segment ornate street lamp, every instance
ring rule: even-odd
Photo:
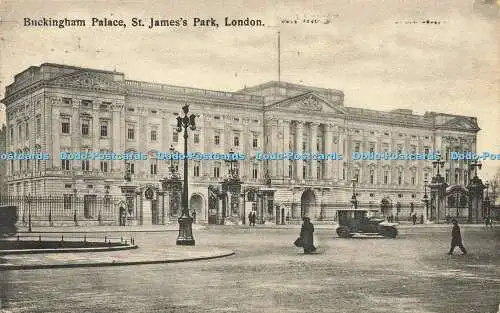
[[[426,220],[429,220],[429,201],[427,193],[427,190],[428,184],[427,180],[424,180],[424,194],[423,199],[422,201],[424,202],[426,210]]]
[[[187,104],[182,107],[184,115],[183,117],[179,116],[177,118],[177,133],[184,131],[184,174],[182,206],[182,213],[178,220],[179,224],[179,234],[176,243],[178,245],[195,245],[195,241],[192,234],[192,228],[193,218],[190,217],[188,205],[188,127],[192,130],[196,130],[195,120],[196,116],[194,114],[188,115],[189,111],[189,105]]]
[[[233,158],[234,153],[235,153],[233,149],[231,148],[229,152],[230,157],[229,160],[225,160],[226,163],[227,161],[230,165],[229,174],[229,179],[233,180],[234,179],[238,179],[238,172],[236,167],[233,167],[233,164],[239,162]]]
[[[178,169],[179,159],[177,158],[173,158],[174,155],[177,154],[173,145],[171,145],[169,149],[170,154],[171,154],[169,170],[172,179],[177,179],[179,178]]]
[[[358,204],[357,198],[356,197],[355,186],[357,182],[357,179],[354,178],[350,181],[352,181],[353,191],[352,199],[351,202],[353,205],[355,210],[357,210]]]
[[[26,202],[28,205],[28,232],[32,232],[31,212],[31,203],[32,201],[31,196],[29,193],[26,197]]]
[[[443,168],[444,168],[445,161],[442,161],[440,156],[438,156],[438,158],[436,160],[432,162],[433,166],[436,170],[437,167],[437,175],[435,176],[440,176],[440,172],[439,171],[440,167]]]

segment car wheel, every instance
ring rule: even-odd
[[[338,227],[336,231],[339,237],[343,238],[347,238],[350,237],[350,232],[348,227]]]

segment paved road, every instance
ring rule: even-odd
[[[394,240],[378,239],[334,239],[333,231],[321,229],[315,233],[319,254],[305,255],[291,244],[297,235],[297,230],[259,229],[237,229],[226,227],[213,227],[195,233],[197,244],[221,246],[235,251],[238,255],[222,259],[189,263],[117,267],[18,271],[0,272],[0,297],[5,312],[123,312],[127,313],[156,312],[263,312],[267,313],[288,312],[402,312],[423,313],[446,312],[496,312],[500,299],[500,232],[477,228],[463,229],[464,242],[470,253],[466,256],[457,255],[451,256],[446,255],[449,243],[449,228],[401,230],[401,236]],[[175,232],[136,234],[136,243],[153,247],[163,240],[175,242]]]

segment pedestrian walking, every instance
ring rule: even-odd
[[[417,215],[415,214],[412,215],[413,225],[416,225],[417,219]]]
[[[254,227],[255,227],[256,219],[257,219],[257,215],[255,210],[253,210],[252,213],[252,222]]]
[[[486,218],[485,216],[485,225],[487,229],[488,227],[489,225],[491,229],[492,227],[493,229],[492,221],[491,217],[487,216]]]
[[[308,217],[304,217],[303,222],[300,233],[300,237],[302,240],[302,246],[304,250],[304,254],[310,254],[316,251],[316,247],[314,245],[314,237],[313,239],[314,228],[313,224],[310,222],[310,218]]]
[[[458,246],[464,255],[468,253],[467,252],[464,246],[463,246],[460,228],[456,219],[453,219],[452,222],[453,226],[452,231],[452,237],[450,250],[448,254],[452,255],[455,248],[456,247]]]
[[[192,213],[193,223],[196,223],[196,212],[194,209]]]

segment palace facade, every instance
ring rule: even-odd
[[[8,195],[46,195],[85,196],[90,202],[93,196],[113,195],[120,198],[126,168],[130,171],[133,183],[139,185],[135,216],[141,224],[161,223],[176,216],[165,200],[158,200],[163,193],[160,180],[168,175],[170,161],[154,159],[154,151],[167,152],[172,144],[177,151],[183,151],[183,136],[176,132],[177,118],[184,104],[190,104],[190,112],[196,114],[197,129],[189,133],[189,151],[227,153],[231,150],[245,154],[248,159],[234,164],[239,170],[242,203],[225,208],[224,218],[240,221],[245,219],[249,210],[257,208],[262,221],[292,220],[308,214],[314,220],[335,220],[335,210],[347,207],[353,193],[352,179],[356,179],[355,192],[361,206],[388,215],[427,214],[422,203],[425,181],[430,181],[434,174],[432,161],[416,161],[404,160],[354,161],[350,159],[351,152],[392,152],[427,153],[441,150],[446,162],[440,172],[450,186],[467,186],[470,176],[466,161],[450,161],[449,151],[476,151],[476,137],[479,129],[476,118],[431,112],[419,116],[410,110],[402,109],[385,112],[345,106],[343,91],[273,81],[234,92],[216,91],[128,80],[123,73],[46,63],[39,66],[33,66],[15,76],[2,101],[6,106],[6,150],[16,152],[49,152],[50,160],[24,160],[7,162]],[[221,160],[190,160],[189,165],[189,202],[199,221],[208,221],[222,209],[213,192],[227,175],[230,164]],[[58,154],[65,152],[148,152],[152,157],[145,161],[61,161]],[[256,152],[288,152],[336,152],[344,156],[344,160],[277,160],[263,161],[254,159]],[[150,187],[156,193],[153,197],[144,198],[144,191]],[[460,214],[467,214],[466,205],[460,205]]]

